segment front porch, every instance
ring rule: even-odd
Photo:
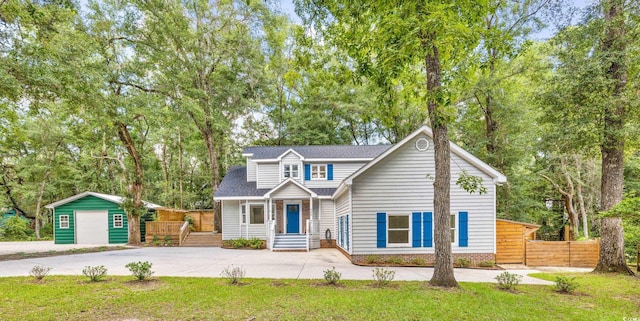
[[[308,251],[312,249],[320,248],[319,213],[318,209],[320,205],[319,199],[274,199],[270,198],[268,201],[271,210],[270,215],[271,220],[268,221],[267,246],[271,251]]]

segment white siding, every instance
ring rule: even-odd
[[[291,182],[287,182],[285,186],[281,187],[275,192],[271,194],[271,198],[278,199],[294,199],[303,198],[308,199],[311,195]]]
[[[376,212],[408,214],[414,211],[433,211],[433,179],[426,176],[435,177],[435,166],[432,147],[423,153],[415,149],[415,141],[424,135],[420,135],[397,150],[354,180],[352,188],[353,208],[352,218],[353,244],[352,254],[370,254],[433,253],[433,248],[414,248],[410,247],[396,248],[376,248]],[[451,170],[451,212],[469,211],[468,247],[452,246],[453,253],[495,253],[494,246],[495,233],[494,229],[495,209],[494,188],[493,179],[452,153]],[[463,168],[467,170],[469,174],[483,178],[483,184],[487,189],[487,194],[478,195],[478,193],[470,194],[454,184]]]
[[[324,164],[333,163],[333,180],[310,180],[304,181],[305,186],[312,188],[336,188],[342,183],[340,182],[366,164],[363,162],[325,162],[327,163],[314,162],[313,164]],[[302,172],[303,180],[304,178],[304,167]]]
[[[223,215],[222,219],[223,229],[222,236],[223,240],[243,238],[247,238],[256,237],[262,239],[266,239],[267,232],[266,229],[266,224],[258,224],[240,225],[240,204],[246,202],[242,201],[232,200],[227,200],[222,202],[223,208]],[[256,202],[250,202],[250,204],[256,204]]]
[[[336,246],[340,246],[338,241],[339,235],[338,237],[339,229],[339,217],[349,214],[350,207],[349,198],[349,191],[347,190],[335,200],[336,214],[334,219],[334,223],[336,227],[334,235],[335,235],[334,239],[336,239]],[[350,225],[352,225],[352,219],[350,219]],[[349,237],[352,238],[351,233],[349,233]],[[350,253],[353,251],[347,251]],[[351,241],[350,242],[351,245]]]
[[[257,189],[268,188],[272,188],[280,183],[279,167],[279,163],[257,163]]]
[[[297,181],[301,183],[303,182],[304,178],[304,167],[299,157],[295,153],[291,152],[289,152],[281,159],[279,176],[280,175],[284,175],[283,173],[283,169],[282,165],[287,164],[297,164],[298,166],[298,177]],[[280,177],[279,180],[280,181],[284,180],[284,177]]]
[[[247,181],[250,182],[255,182],[256,180],[256,168],[257,164],[251,159],[253,158],[248,157],[246,162],[247,164]]]
[[[326,200],[322,199],[324,200],[320,200],[321,204],[320,209],[320,218],[319,216],[320,224],[320,235],[321,239],[325,239],[325,232],[328,228],[331,232],[331,236],[334,240],[336,237],[336,232],[334,229],[334,202],[330,200]]]
[[[240,222],[239,205],[239,201],[233,200],[226,200],[222,202],[222,236],[223,240],[236,239],[240,237]]]

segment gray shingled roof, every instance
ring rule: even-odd
[[[271,189],[260,189],[256,188],[256,182],[247,182],[246,173],[246,166],[234,166],[229,169],[222,181],[215,194],[215,197],[225,197],[248,196],[262,196]],[[336,188],[311,188],[311,190],[320,196],[330,196],[335,192]]]
[[[350,158],[368,158],[373,159],[387,150],[393,145],[323,145],[321,146],[262,146],[246,147],[243,153],[253,154],[253,159],[275,159],[290,149],[295,151],[306,158],[327,158],[331,159]]]

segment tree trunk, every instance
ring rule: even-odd
[[[141,156],[137,150],[126,125],[121,122],[116,122],[119,138],[131,157],[134,163],[134,175],[131,184],[131,193],[133,200],[133,208],[128,210],[127,211],[127,215],[129,230],[129,245],[139,245],[141,241],[140,235],[139,218],[144,211],[144,205],[142,200],[143,182],[143,169]]]
[[[431,285],[445,287],[458,287],[454,274],[451,250],[450,227],[450,149],[446,119],[441,109],[440,102],[436,100],[441,90],[441,68],[438,49],[433,42],[433,35],[424,33],[422,39],[422,46],[426,49],[425,64],[427,76],[428,112],[433,132],[435,160],[434,205],[434,226],[435,262],[433,278],[429,281]]]
[[[624,144],[624,135],[625,111],[624,92],[627,81],[627,73],[624,61],[626,47],[625,40],[624,0],[602,0],[605,23],[605,34],[602,43],[602,52],[607,68],[605,76],[612,82],[610,102],[605,105],[604,116],[603,141],[601,146],[602,162],[601,191],[601,211],[607,211],[622,200],[623,184]],[[601,220],[601,234],[600,257],[595,272],[612,272],[634,274],[626,265],[624,253],[624,243],[622,222],[620,218],[607,217]]]
[[[582,219],[583,229],[583,235],[585,239],[589,239],[588,220],[584,197],[582,192],[582,188],[583,184],[581,175],[582,167],[582,163],[581,158],[574,154],[575,165],[576,163],[577,181],[576,192],[577,194],[579,210]]]
[[[178,134],[178,150],[179,156],[178,154],[179,160],[179,193],[180,209],[184,209],[183,194],[184,175],[183,168],[183,155],[182,138],[181,129],[179,129]]]

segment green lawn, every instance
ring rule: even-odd
[[[494,284],[464,283],[458,290],[446,290],[429,287],[420,282],[393,282],[388,288],[376,288],[366,281],[344,281],[340,287],[325,286],[321,280],[287,280],[245,279],[242,285],[229,285],[224,279],[210,278],[179,278],[161,277],[149,282],[133,282],[131,277],[110,277],[104,282],[88,283],[84,277],[50,276],[39,282],[27,277],[0,278],[0,320],[119,320],[128,319],[151,320],[283,320],[620,320],[640,317],[640,279],[629,277],[576,274],[579,287],[576,294],[570,295],[554,293],[552,286],[519,286],[517,293],[497,290]],[[553,280],[557,274],[537,274],[541,278]]]

